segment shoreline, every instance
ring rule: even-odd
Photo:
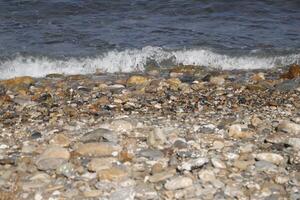
[[[290,199],[300,198],[300,73],[300,65],[292,65],[287,68],[243,71],[229,70],[224,71],[192,66],[180,66],[159,71],[157,68],[149,69],[144,73],[101,73],[86,75],[72,75],[50,74],[43,78],[21,77],[0,81],[0,195],[13,199],[47,199],[51,198],[74,199],[224,199],[232,198],[243,199],[263,199],[267,198]]]

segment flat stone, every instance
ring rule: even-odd
[[[131,131],[134,127],[133,122],[132,124],[130,120],[121,119],[117,119],[117,120],[112,121],[110,125],[110,128],[115,131],[118,132],[127,132]]]
[[[277,128],[278,131],[281,131],[294,134],[300,134],[300,125],[290,121],[283,121],[281,122],[280,122]]]
[[[174,169],[169,169],[171,170],[162,171],[164,172],[157,173],[149,177],[149,181],[153,183],[154,183],[158,182],[163,181],[172,177],[176,174],[176,170]]]
[[[98,197],[104,194],[103,193],[101,190],[88,190],[83,192],[84,197],[89,198],[93,198]]]
[[[279,154],[266,152],[267,153],[260,153],[255,156],[256,159],[265,161],[273,163],[277,165],[283,164],[284,160],[284,158],[280,155]]]
[[[129,86],[137,85],[141,85],[146,83],[150,80],[146,77],[142,76],[135,75],[137,76],[132,76],[128,79],[126,84]]]
[[[229,129],[228,133],[229,137],[234,137],[232,138],[239,139],[248,138],[252,137],[254,133],[249,131],[243,131],[243,126],[239,124],[234,124],[229,127]]]
[[[212,158],[211,160],[212,164],[215,168],[226,169],[226,164],[224,162],[217,158]]]
[[[45,150],[37,159],[35,163],[38,168],[38,169],[43,170],[55,169],[59,166],[61,165],[68,160],[69,160],[70,156],[70,154],[67,149],[61,148],[63,147],[51,147]]]
[[[287,142],[287,144],[292,145],[290,146],[294,146],[292,147],[296,149],[296,150],[300,150],[300,138],[289,138]]]
[[[139,153],[140,156],[145,157],[149,159],[155,160],[163,157],[164,156],[162,152],[158,150],[152,149],[143,149],[145,150],[141,150]]]
[[[99,142],[103,141],[104,142],[108,142],[117,143],[118,141],[118,136],[115,132],[108,129],[100,128],[93,131],[87,133],[82,136],[80,140],[81,141],[85,143],[92,142]]]
[[[175,178],[174,178],[166,182],[164,186],[167,190],[174,190],[186,188],[193,185],[193,180],[191,178],[187,177],[177,177]]]
[[[111,155],[115,152],[119,152],[120,148],[110,143],[105,143],[101,142],[103,143],[91,143],[79,144],[77,150],[76,148],[76,152],[83,156],[113,156]]]
[[[107,157],[103,158],[94,158],[88,163],[88,167],[87,165],[89,171],[94,171],[96,172],[102,170],[111,168],[113,163],[116,162],[116,158],[110,157]]]
[[[203,166],[205,164],[209,162],[210,161],[206,158],[204,158],[200,157],[202,158],[192,159],[182,163],[183,164],[177,167],[179,170],[183,170],[190,171],[193,169],[199,168]]]
[[[63,147],[68,147],[70,144],[71,143],[70,138],[63,134],[59,134],[55,135],[50,141],[50,144],[57,145]]]
[[[111,167],[113,168],[101,170],[97,172],[98,178],[100,180],[119,181],[120,181],[126,178],[127,176],[128,178],[128,173],[122,169],[115,167]]]

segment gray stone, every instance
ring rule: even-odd
[[[118,136],[115,132],[108,129],[100,128],[98,129],[97,129],[87,133],[85,135],[81,136],[83,137],[79,140],[85,143],[90,142],[99,142],[103,141],[104,142],[108,142],[117,143],[118,141]]]

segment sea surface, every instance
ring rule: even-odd
[[[279,67],[300,62],[300,0],[163,0],[32,0],[0,0],[0,79],[24,75],[40,77],[50,73],[82,74],[94,72],[98,69],[109,72],[121,72],[143,71],[146,65],[154,65],[158,67],[165,67],[179,64],[190,65],[198,65],[226,69],[250,69]]]

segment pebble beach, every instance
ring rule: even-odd
[[[300,65],[292,65],[284,68],[277,68],[262,70],[245,70],[224,71],[195,66],[177,66],[165,69],[149,68],[143,73],[109,73],[99,72],[87,75],[50,74],[42,78],[36,78],[25,76],[0,81],[0,200],[29,199],[39,200],[86,199],[109,199],[113,200],[154,199],[239,199],[243,200],[278,199],[300,199]]]

